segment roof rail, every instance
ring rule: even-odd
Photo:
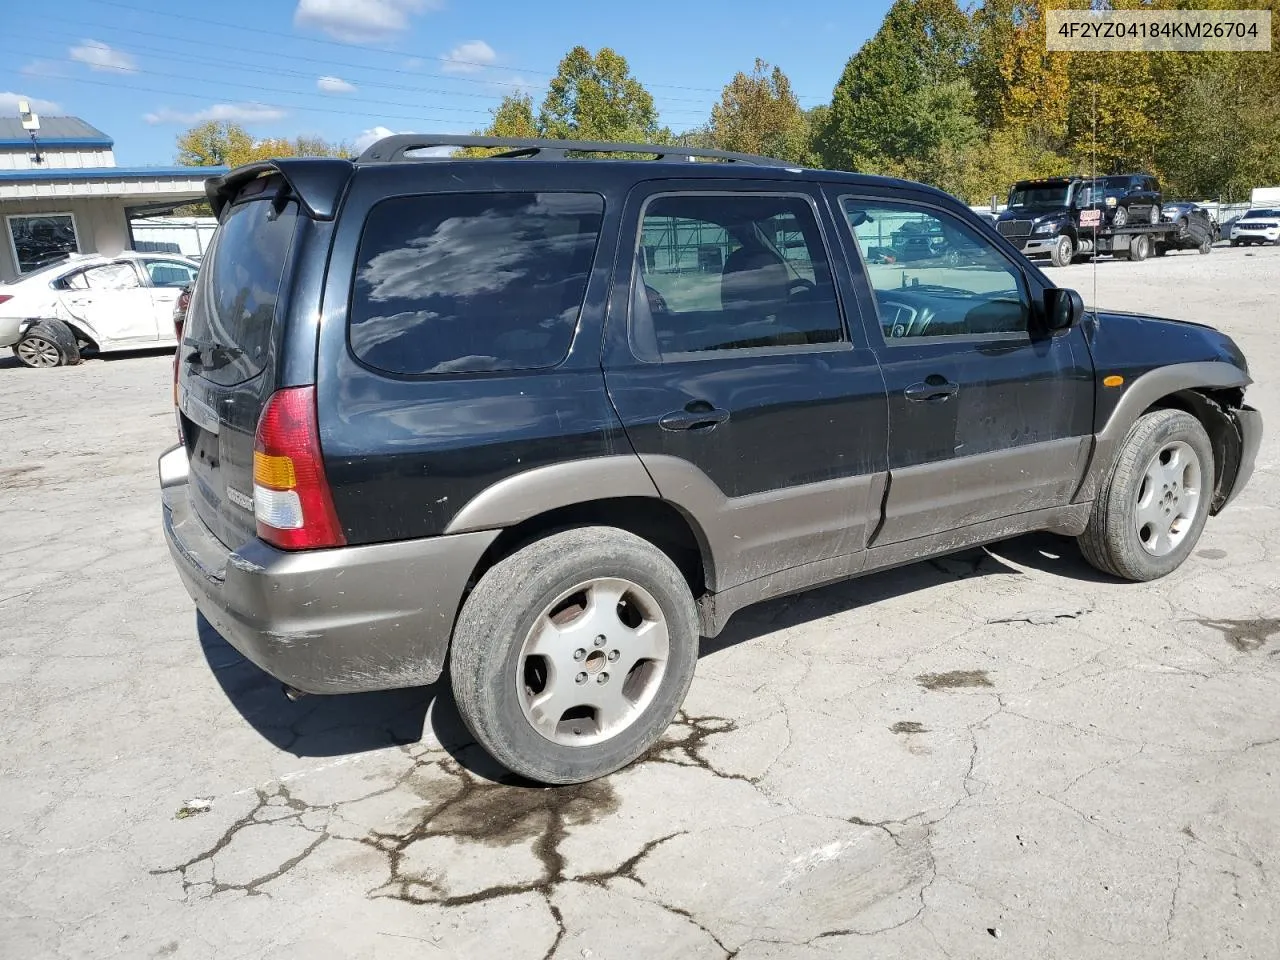
[[[789,166],[785,161],[758,156],[710,149],[681,147],[670,145],[472,136],[417,134],[397,134],[377,140],[359,156],[357,162],[377,162],[451,159],[447,157],[406,157],[409,151],[438,147],[489,147],[503,150],[488,159],[519,158],[565,159],[568,152],[615,153],[638,153],[654,155],[657,161],[672,160],[691,161],[702,158],[762,166]]]

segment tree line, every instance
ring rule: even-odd
[[[1097,6],[1094,0],[993,0],[965,10],[954,0],[895,0],[876,34],[849,58],[827,104],[803,109],[784,70],[759,59],[729,80],[703,125],[677,132],[661,125],[653,98],[616,50],[575,47],[564,57],[540,104],[522,91],[504,97],[480,135],[674,144],[765,155],[801,165],[898,176],[929,183],[974,203],[1005,193],[1014,180],[1074,172],[1150,171],[1162,180],[1167,195],[1232,200],[1247,198],[1251,187],[1280,183],[1280,45],[1269,53],[1066,53],[1046,50],[1045,26],[1047,10]],[[349,154],[345,146],[316,141],[253,141],[241,132],[239,147],[217,162],[243,162],[243,155]],[[1188,7],[1188,0],[1112,0],[1113,8],[1174,9]],[[207,160],[208,149],[188,150],[200,127],[180,137],[181,159]],[[1195,0],[1195,8],[1238,9],[1239,0]],[[1259,3],[1275,12],[1280,0]]]

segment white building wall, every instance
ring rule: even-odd
[[[74,169],[112,167],[116,166],[113,150],[107,148],[86,148],[82,149],[54,148],[41,151],[42,162],[38,164],[32,161],[33,150],[28,146],[24,148],[0,147],[0,170],[51,169]]]
[[[176,245],[181,253],[188,256],[198,257],[204,254],[217,226],[216,217],[151,217],[132,220],[132,228],[135,248],[143,250],[148,243]],[[162,247],[159,252],[173,252]]]
[[[128,246],[128,233],[124,200],[118,198],[70,199],[4,201],[0,206],[0,282],[16,278],[17,271],[7,217],[14,214],[71,213],[74,218],[81,253],[102,253],[109,256],[117,254]]]

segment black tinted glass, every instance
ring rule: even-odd
[[[798,197],[741,194],[737,195],[678,195],[658,197],[649,202],[644,214],[637,260],[638,278],[633,290],[632,334],[634,343],[646,357],[716,350],[790,347],[834,343],[844,339],[841,316],[818,225],[807,201]]]
[[[199,273],[184,331],[184,344],[210,350],[207,361],[196,370],[199,375],[222,385],[233,385],[260,373],[268,356],[277,303],[297,220],[296,203],[290,202],[275,216],[271,199],[249,201],[233,206],[220,226]]]
[[[397,374],[436,374],[538,368],[557,364],[566,356],[580,312],[600,230],[604,199],[592,193],[488,193],[437,195],[389,199],[377,205],[368,217],[360,247],[350,314],[350,345],[357,356],[371,366]]]

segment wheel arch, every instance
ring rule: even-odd
[[[1111,470],[1124,439],[1141,416],[1157,409],[1179,409],[1196,417],[1209,435],[1214,454],[1215,490],[1210,512],[1216,513],[1227,499],[1239,468],[1242,442],[1238,428],[1228,411],[1243,405],[1243,390],[1251,381],[1245,372],[1232,364],[1221,361],[1200,361],[1159,367],[1139,377],[1130,384],[1096,435],[1094,450],[1082,484],[1072,501],[1079,502],[1094,499],[1105,475]]]
[[[668,556],[684,576],[695,599],[707,592],[707,583],[714,583],[714,560],[704,532],[684,511],[669,501],[657,497],[639,496],[619,496],[589,500],[546,509],[504,528],[478,561],[468,582],[473,585],[495,564],[531,543],[557,532],[583,526],[608,526],[627,531],[647,541]]]

